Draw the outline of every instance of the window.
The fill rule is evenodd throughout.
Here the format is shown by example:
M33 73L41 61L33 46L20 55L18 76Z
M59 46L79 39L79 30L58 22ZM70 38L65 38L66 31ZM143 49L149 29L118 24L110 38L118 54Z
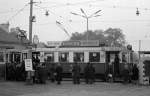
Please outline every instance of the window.
M21 59L19 58L21 58L21 54L19 53L14 53L14 61L18 63L19 63Z
M0 62L4 62L4 56L3 52L0 52Z
M27 58L27 53L23 53L22 56L22 60L28 59Z
M89 55L89 61L92 62L100 62L100 53L98 52L90 52Z
M74 62L84 62L84 53L83 52L81 53L74 53Z
M46 61L49 62L54 62L54 53L46 53L45 55L46 57Z
M60 53L59 57L59 61L62 62L68 62L69 60L69 53L67 52L65 53Z

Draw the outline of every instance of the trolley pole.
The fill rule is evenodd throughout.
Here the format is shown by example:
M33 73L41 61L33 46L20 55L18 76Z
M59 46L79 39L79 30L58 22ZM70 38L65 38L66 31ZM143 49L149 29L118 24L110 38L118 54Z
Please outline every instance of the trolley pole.
M89 18L87 17L86 16L87 22L87 41L88 43L89 33L88 35L89 27L88 29L89 25L89 20L88 22Z

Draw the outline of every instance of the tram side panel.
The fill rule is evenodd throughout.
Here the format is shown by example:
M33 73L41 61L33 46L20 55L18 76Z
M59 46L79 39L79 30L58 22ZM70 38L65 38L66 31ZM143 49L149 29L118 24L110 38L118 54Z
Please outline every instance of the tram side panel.
M49 56L48 53L44 53L46 54L45 57L46 61L49 58L53 58L55 59L51 60L52 61L48 63L51 64L55 64L56 67L57 63L60 63L62 65L63 69L63 73L70 76L72 71L71 71L72 69L72 65L73 67L74 63L79 63L81 68L81 74L83 74L83 71L88 62L91 62L95 68L96 73L95 71L95 73L101 75L99 74L104 75L105 73L105 68L106 70L105 66L106 68L105 64L106 66L105 60L106 56L105 58L105 52L101 51L102 52L75 52L69 51L71 52L53 52L49 53ZM91 54L96 57L97 55L99 59L96 58L95 60L98 62L91 61L90 59L91 55L90 57ZM77 56L78 58L74 58ZM79 58L80 56L82 58Z

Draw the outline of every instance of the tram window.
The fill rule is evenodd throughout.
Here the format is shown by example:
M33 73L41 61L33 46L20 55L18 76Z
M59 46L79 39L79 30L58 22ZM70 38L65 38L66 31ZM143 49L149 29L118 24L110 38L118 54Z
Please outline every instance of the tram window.
M46 57L46 61L49 62L54 62L54 53L46 53L45 55Z
M4 62L4 57L3 52L0 52L0 62Z
M14 54L14 61L18 63L19 61L20 63L20 55L21 54L18 53Z
M69 60L69 53L60 53L59 60L61 62L68 62Z
M84 53L74 53L74 62L84 62Z
M27 58L27 53L23 53L22 56L22 60L28 59Z
M100 62L100 53L98 52L90 52L89 55L89 61L92 62Z

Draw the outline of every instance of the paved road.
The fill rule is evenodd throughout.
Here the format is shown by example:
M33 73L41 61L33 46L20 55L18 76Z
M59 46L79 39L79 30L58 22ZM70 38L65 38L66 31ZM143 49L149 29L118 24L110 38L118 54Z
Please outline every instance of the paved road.
M57 85L53 83L48 82L46 85L42 85L38 84L34 85L25 85L25 83L23 82L6 82L2 81L4 82L0 82L0 96L150 96L150 86L139 86L130 84L126 85L125 85L118 83L108 83L98 82L92 85L87 85L83 83L79 85L73 85L72 82L68 82L66 81L61 84L63 85Z

